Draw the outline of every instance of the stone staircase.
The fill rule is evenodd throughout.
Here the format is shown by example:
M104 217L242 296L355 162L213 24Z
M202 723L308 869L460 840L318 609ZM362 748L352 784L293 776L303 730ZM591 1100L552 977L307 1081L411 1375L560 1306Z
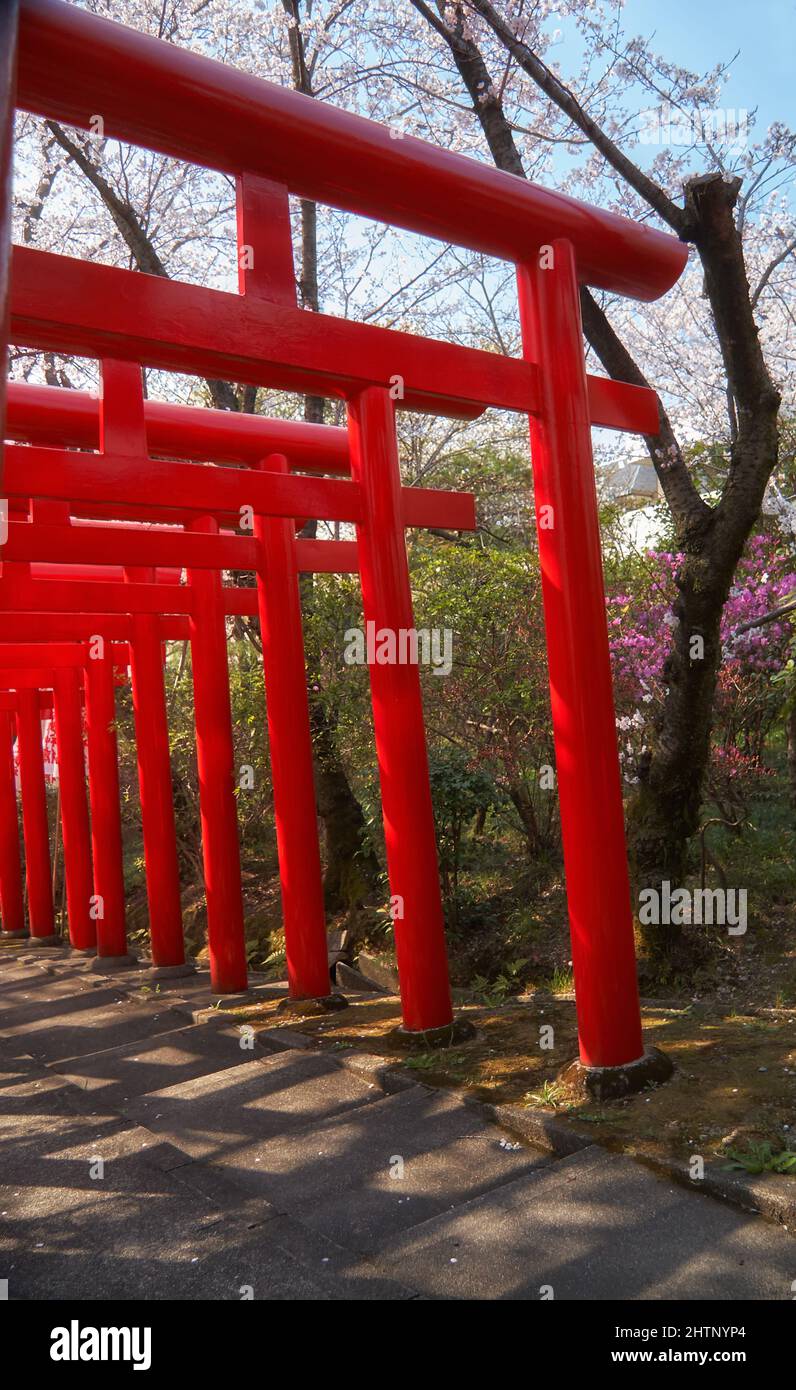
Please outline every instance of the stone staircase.
M317 1051L288 1028L247 1036L220 1016L206 1017L209 981L201 974L154 984L148 972L130 971L110 979L62 952L33 951L23 945L0 953L0 1273L11 1299L512 1299L604 1299L789 1299L796 1274L796 1242L783 1230L730 1207L662 1181L636 1163L592 1147L563 1159L520 1143L455 1095L429 1088L362 1054Z

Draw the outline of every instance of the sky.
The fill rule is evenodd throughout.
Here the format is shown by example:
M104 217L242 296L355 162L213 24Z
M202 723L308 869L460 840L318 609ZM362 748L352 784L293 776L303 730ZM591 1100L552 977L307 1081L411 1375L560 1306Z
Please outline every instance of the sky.
M796 0L625 0L621 14L621 31L626 39L639 36L650 41L651 50L671 63L701 75L721 63L731 63L714 119L726 119L728 129L737 128L742 146L748 141L754 145L762 141L768 128L777 121L796 131L796 85L793 59L796 52ZM558 42L547 50L547 59L560 68L565 81L578 73L585 45L572 19L559 17L553 9L545 26L551 34L558 32ZM642 133L648 121L642 120L638 140L633 140L625 150L644 168L661 152L658 138L645 139ZM661 111L661 101L640 85L627 91L628 105L641 113ZM553 154L552 169L565 177L572 168L570 155L562 148ZM693 173L699 171L701 157L698 149L690 158ZM720 141L731 160L739 147ZM675 148L691 143L672 132ZM786 196L796 199L796 186Z
M725 91L725 106L759 110L759 131L778 119L796 127L796 83L794 79L794 57L796 53L796 0L625 0L624 23L628 32L658 35L656 47L670 59L700 71L740 50Z

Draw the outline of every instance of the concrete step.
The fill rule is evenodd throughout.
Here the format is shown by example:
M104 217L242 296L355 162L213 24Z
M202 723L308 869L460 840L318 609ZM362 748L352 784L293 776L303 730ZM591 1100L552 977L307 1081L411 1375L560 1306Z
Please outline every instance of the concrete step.
M513 1143L455 1098L419 1085L403 1093L380 1097L375 1103L341 1113L321 1123L317 1121L215 1153L214 1166L251 1197L261 1197L347 1249L368 1253L405 1229L552 1160L548 1154Z
M59 963L42 961L38 957L23 964L18 958L8 959L0 956L0 999L5 1007L21 989L34 987L45 986L49 980L51 986L58 988L71 985L72 977L79 972L71 972L66 976L66 967Z
M85 1114L88 1107L80 1105L81 1095L65 1078L51 1072L30 1057L7 1057L4 1041L0 1039L0 1139L4 1144L48 1129L53 1115ZM4 1158L0 1165L0 1180L7 1176L8 1166Z
M537 1170L428 1221L389 1243L373 1263L383 1277L399 1276L428 1299L540 1300L550 1287L556 1299L609 1300L790 1300L796 1271L796 1246L788 1233L692 1190L674 1186L635 1162L594 1147Z
M244 1296L272 1300L405 1299L412 1292L393 1278L378 1278L368 1271L352 1271L352 1255L260 1205L255 1222L246 1208L221 1212L185 1185L180 1174L186 1159L139 1127L119 1132L75 1118L55 1116L46 1133L40 1132L20 1149L1 1196L3 1217L0 1226L0 1269L9 1282L8 1298L46 1300L68 1297L84 1300L119 1299L241 1300Z
M174 1087L234 1067L242 1067L268 1054L255 1042L253 1048L241 1047L243 1039L240 1029L211 1022L203 1025L190 1025L68 1061L53 1064L58 1073L79 1087L102 1107L113 1109L121 1107L134 1098Z
M48 1003L44 1000L15 1009L12 1016L7 1015L1 1030L7 1055L30 1055L42 1063L55 1064L97 1053L159 1034L186 1028L185 1013L162 1002L132 1002L115 991L104 989L96 992L87 990Z
M224 1069L136 1098L120 1108L125 1118L148 1127L193 1157L229 1163L236 1153L281 1134L292 1133L300 1127L317 1124L338 1113L369 1104L383 1093L367 1080L337 1066L332 1059L314 1052L290 1050Z
M88 989L79 979L66 981L50 981L38 987L34 986L15 994L12 1007L8 1008L8 1001L4 1000L0 1012L0 1033L10 1037L24 1031L37 1032L43 1024L46 1029L54 1018L62 1019L71 1014L79 1015L113 1006L124 1001L125 996L113 987L104 983L99 989Z
M240 1029L213 1016L206 1024L187 1024L193 998L180 1002L179 982L161 995L130 994L128 985L93 976L79 963L9 966L1 962L0 1137L3 1141L0 1202L0 1278L9 1277L9 1298L149 1298L274 1300L540 1299L550 1287L556 1299L791 1299L796 1247L789 1234L692 1191L674 1187L632 1161L592 1148L560 1160L514 1142L453 1095L419 1085L385 1094L367 1060L341 1066L332 1054L283 1046L277 1032L243 1049Z
M16 1022L19 1010L26 1008L35 1019L37 1006L41 1008L48 1003L51 1010L57 1003L74 998L101 997L98 991L121 997L119 990L113 990L110 982L82 971L70 972L63 976L58 972L51 975L47 970L40 967L30 972L15 972L12 981L0 976L2 983L0 990L0 1031L10 1023Z

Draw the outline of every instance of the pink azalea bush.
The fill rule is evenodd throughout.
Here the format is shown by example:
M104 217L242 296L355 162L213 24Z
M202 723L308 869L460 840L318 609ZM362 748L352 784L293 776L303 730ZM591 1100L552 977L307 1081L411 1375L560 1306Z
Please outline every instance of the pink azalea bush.
M796 593L796 577L792 556L779 538L761 532L751 539L738 568L722 619L723 658L718 680L711 779L713 792L723 795L767 772L761 763L764 738L777 712L779 699L771 678L783 667L794 631L789 615L739 634L737 629L779 607ZM608 593L606 601L621 761L626 782L635 783L637 758L646 750L664 693L663 670L676 620L672 610L676 594L675 578L681 557L673 552L649 552L645 572L632 587Z

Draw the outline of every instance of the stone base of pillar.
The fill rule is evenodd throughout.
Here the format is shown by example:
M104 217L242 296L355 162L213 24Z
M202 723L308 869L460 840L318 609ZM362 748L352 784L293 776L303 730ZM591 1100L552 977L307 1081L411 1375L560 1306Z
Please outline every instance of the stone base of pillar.
M36 936L30 935L28 941L29 947L43 948L62 947L64 943L61 937L54 933L48 936Z
M116 956L98 956L91 961L89 968L93 973L112 973L122 970L136 967L138 963L138 958L130 954Z
M162 981L189 977L197 974L197 966L191 961L169 966L156 966L149 960L138 960L137 965L147 981Z
M578 1059L573 1060L559 1074L559 1080L575 1098L603 1101L618 1099L664 1083L673 1075L674 1065L670 1058L656 1047L648 1047L640 1058L625 1065L610 1067L587 1067Z
M348 1000L342 994L331 994L327 996L298 999L288 997L281 1000L277 1006L277 1012L282 1015L286 1015L298 1018L319 1016L343 1010L350 1006Z
M472 1040L476 1035L476 1028L468 1019L456 1016L450 1024L424 1031L411 1031L401 1025L390 1032L389 1038L411 1051L425 1051L445 1048Z
M0 930L0 941L16 939L25 939L29 937L29 931L24 929L10 931Z

